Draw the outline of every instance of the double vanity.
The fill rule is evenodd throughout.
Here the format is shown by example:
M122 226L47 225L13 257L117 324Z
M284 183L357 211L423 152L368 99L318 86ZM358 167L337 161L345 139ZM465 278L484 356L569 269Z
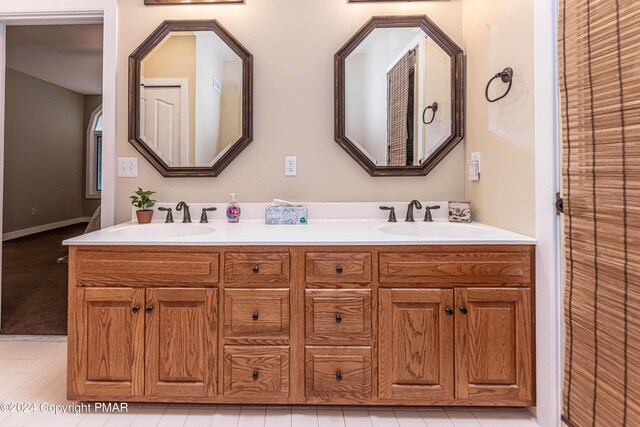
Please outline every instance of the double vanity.
M231 224L215 219L207 223L165 223L160 211L150 225L123 224L69 240L69 345L68 398L75 400L202 403L523 406L535 405L534 362L534 239L479 224L448 224L445 209L434 210L434 222L390 222L395 211L367 203L350 205L310 204L308 225L264 225L264 204L243 204L240 224ZM464 126L463 51L427 16L372 16L335 54L335 140L371 177L426 176L462 140ZM129 141L165 177L214 177L219 175L253 140L253 55L217 21L164 21L129 57ZM191 206L194 212L214 206Z
M249 218L253 207L247 206L247 217L237 225L215 220L205 224L164 223L160 218L148 225L123 224L69 240L69 341L68 398L75 400L107 400L149 402L300 404L530 406L535 403L534 368L534 239L479 224L452 224L434 214L434 222L388 223L386 217L375 219L313 219L306 225L265 225L263 220ZM369 204L370 218L380 214L375 205ZM310 213L335 209L310 206Z

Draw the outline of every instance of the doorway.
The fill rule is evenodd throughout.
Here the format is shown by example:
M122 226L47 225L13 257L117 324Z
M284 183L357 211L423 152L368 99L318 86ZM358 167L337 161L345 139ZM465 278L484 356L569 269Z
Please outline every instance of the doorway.
M83 233L89 220L99 208L101 196L102 84L103 28L101 24L9 26L6 31L5 101L2 278L4 294L2 301L1 333L27 335L66 334L67 270L65 263L56 263L57 258L63 259L67 249L62 246L63 240Z

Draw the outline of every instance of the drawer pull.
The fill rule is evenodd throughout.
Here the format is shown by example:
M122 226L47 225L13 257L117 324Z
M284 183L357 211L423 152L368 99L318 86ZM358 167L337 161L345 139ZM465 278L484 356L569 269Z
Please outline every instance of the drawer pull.
M254 274L258 274L260 270L260 269L259 265L255 265L252 270Z
M252 377L253 381L254 381L258 380L259 376L259 370L258 372L257 370L253 372Z
M136 314L138 313L141 307L140 305L137 305L133 307L132 310L133 313Z
M336 269L337 274L339 274L343 273L343 269L341 265L338 265Z
M259 318L259 314L258 312L254 312L252 316L253 321L257 321Z
M467 308L463 306L460 306L459 309L459 311L466 315L468 312Z
M150 313L149 314L153 312L154 308L152 304L150 307L149 305L146 309L146 313Z
M451 316L454 313L452 309L448 307L445 307L444 311L445 311L447 315Z
M339 370L336 374L336 380L338 381L342 381L343 377L341 372Z
M340 324L342 321L343 320L340 314L337 314L335 318L336 323Z

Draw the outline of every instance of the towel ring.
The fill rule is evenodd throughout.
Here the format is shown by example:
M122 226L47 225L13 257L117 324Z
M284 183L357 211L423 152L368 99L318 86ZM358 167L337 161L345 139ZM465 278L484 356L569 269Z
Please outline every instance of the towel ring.
M438 104L439 103L435 102L431 105L426 107L423 111L422 119L424 124L426 125L431 124L435 120L435 116L438 109ZM425 118L426 113L430 108L432 111L432 115L431 120L427 122Z
M497 101L502 99L507 96L511 89L513 81L513 68L507 67L501 72L497 74L489 80L485 90L485 97L488 102L493 103ZM503 83L508 83L508 86L504 94L494 99L489 99L489 89L492 82L499 77Z

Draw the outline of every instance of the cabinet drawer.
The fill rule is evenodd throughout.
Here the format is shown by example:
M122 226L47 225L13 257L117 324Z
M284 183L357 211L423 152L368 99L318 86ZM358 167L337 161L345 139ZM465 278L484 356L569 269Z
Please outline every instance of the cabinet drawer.
M362 344L369 345L371 341L371 291L367 290L306 290L306 338L308 343L331 344Z
M252 284L271 284L277 286L281 286L288 285L289 281L290 269L289 253L267 252L263 253L227 253L225 257L225 281L228 286L249 286Z
M271 289L267 290L255 289L247 290L231 289L225 291L224 324L225 342L242 341L258 341L262 344L269 343L288 343L289 335L289 290Z
M281 398L286 401L289 393L289 347L234 347L226 346L224 360L224 396L259 396L263 398Z
M196 286L201 287L214 286L218 283L219 257L218 253L194 252L165 250L157 251L128 247L115 250L101 249L79 249L76 254L75 271L77 286L150 286Z
M371 280L371 254L366 252L336 253L310 252L306 254L306 281L310 283L369 283Z
M531 281L531 255L528 248L524 250L498 251L457 248L456 251L433 251L421 253L380 253L380 283L390 285L405 283L429 285L450 286L463 284L498 285L507 285L519 284L528 285Z
M363 399L371 397L372 383L371 358L371 347L338 348L328 347L306 347L306 396L308 400L317 401L333 401L341 399Z

